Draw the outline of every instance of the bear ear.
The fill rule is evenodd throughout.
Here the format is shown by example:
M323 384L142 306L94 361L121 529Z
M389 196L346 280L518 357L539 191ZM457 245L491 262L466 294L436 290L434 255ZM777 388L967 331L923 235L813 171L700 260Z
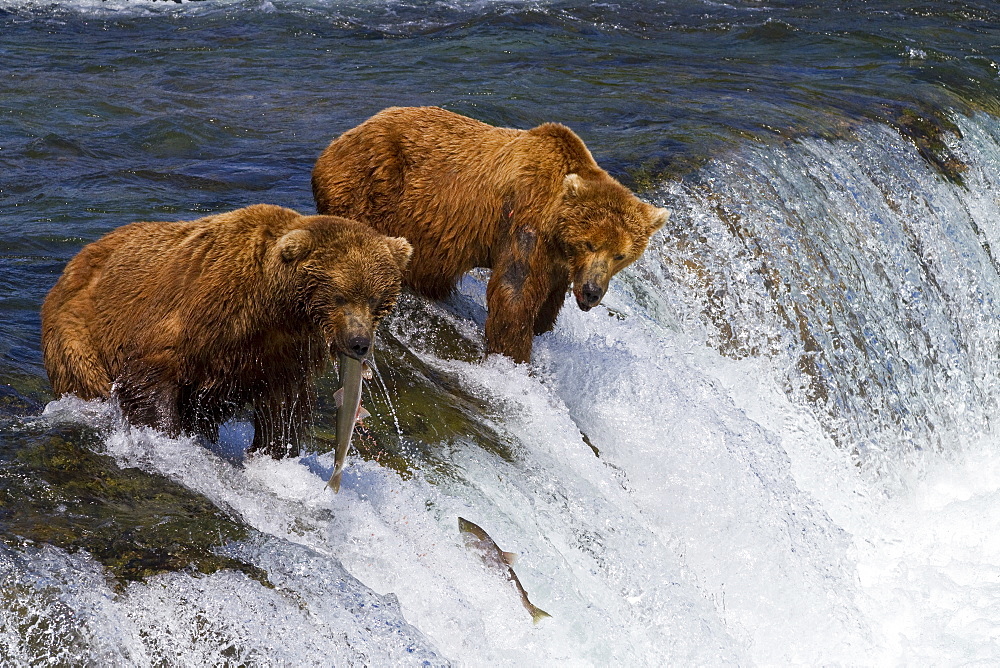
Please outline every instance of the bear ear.
M313 242L311 233L306 229L296 229L287 233L280 238L277 243L277 247L283 260L289 262L303 259L312 250Z
M671 214L671 211L665 208L661 208L650 205L648 205L649 235L660 229L668 220Z
M410 243L403 237L386 237L386 243L391 254L401 272L405 270L412 254L413 249Z
M577 196L583 189L585 184L582 178L577 173L569 173L564 178L563 182L566 193L570 196Z

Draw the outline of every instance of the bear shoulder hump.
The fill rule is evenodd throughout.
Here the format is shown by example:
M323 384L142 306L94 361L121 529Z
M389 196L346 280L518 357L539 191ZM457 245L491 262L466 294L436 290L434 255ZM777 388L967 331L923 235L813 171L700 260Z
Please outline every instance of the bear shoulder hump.
M545 140L564 157L569 171L580 171L588 168L597 167L593 157L583 141L575 132L566 126L559 123L550 122L538 126L528 131L528 135Z

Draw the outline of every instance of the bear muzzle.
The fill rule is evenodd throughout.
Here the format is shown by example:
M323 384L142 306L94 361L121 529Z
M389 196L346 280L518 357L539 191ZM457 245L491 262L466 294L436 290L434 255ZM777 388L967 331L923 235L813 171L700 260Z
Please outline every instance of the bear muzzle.
M583 285L578 294L574 292L579 308L584 311L588 311L595 306L599 304L603 296L604 292L603 288L593 282L588 282Z
M331 356L335 357L339 354L343 354L363 362L370 353L372 349L372 334L367 332L354 331L332 336L327 336L327 342Z
M578 269L573 275L573 293L579 308L583 311L588 311L599 304L607 290L608 284L612 274L609 262L603 257L596 257Z
M323 328L325 339L331 355L343 354L358 360L363 361L372 351L374 333L371 318L364 318L352 313L348 313L336 323L330 322Z
M574 285L573 293L579 308L585 312L590 310L600 303L605 293L605 288L595 282L589 281Z
M354 336L347 340L347 354L355 359L362 360L367 356L371 348L371 338L366 336Z

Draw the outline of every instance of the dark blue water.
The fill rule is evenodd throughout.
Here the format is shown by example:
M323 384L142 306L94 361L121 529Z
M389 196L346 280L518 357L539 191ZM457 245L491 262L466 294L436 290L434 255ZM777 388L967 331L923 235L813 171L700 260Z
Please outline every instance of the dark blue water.
M18 583L93 544L26 530L43 522L19 495L41 500L50 481L25 453L62 439L118 458L107 469L134 464L207 495L238 523L298 545L294 529L268 529L224 493L214 496L168 464L90 444L92 438L21 425L51 399L39 349L39 307L65 264L84 244L129 221L187 219L263 201L312 212L309 178L314 160L333 137L389 105L437 105L494 124L526 128L548 121L563 122L581 135L601 165L648 200L674 207L673 227L653 241L648 262L622 279L621 306L633 339L642 341L646 321L662 324L671 352L687 337L725 360L772 360L783 397L818 421L818 432L871 476L885 473L880 452L947 451L956 424L984 434L995 420L991 332L997 264L983 212L990 200L1000 85L1000 7L986 2L543 2L143 2L84 0L54 3L0 0L0 375L9 444L1 458L0 528L23 566L0 554ZM511 416L495 408L497 391L455 381L448 351L477 351L482 309L457 307L436 316L414 301L415 328L404 318L388 336L408 357L385 370L383 425L394 441L393 469L432 476L440 470L478 490L472 461L461 454L465 437L507 462L528 442ZM638 601L642 568L630 563L611 598L648 623L660 608L675 627L706 628L703 644L718 653L691 653L657 630L615 654L579 642L578 630L538 641L550 657L576 661L629 660L847 660L853 655L770 653L744 631L760 611L725 598L725 572L693 577L690 616ZM571 313L538 349L542 388L561 394L566 414L538 418L560 434L581 425L612 458L620 430L589 416L601 408L567 398L595 383L573 360L614 335ZM504 655L502 643L477 656L476 641L456 642L451 617L439 618L403 597L405 617L451 656L472 660ZM108 655L91 639L88 651L50 656L155 662L165 650L154 643ZM588 531L567 519L568 549L638 555L636 545L580 538ZM641 355L665 397L686 384L650 345ZM689 533L661 517L643 528L674 550L669 534L712 533L697 522ZM616 379L629 338L598 356L593 363ZM629 624L609 611L598 628L613 637ZM318 654L231 654L265 662L322 655ZM162 623L132 616L135 627L170 638ZM261 547L246 560L281 578ZM56 620L45 605L0 599L5 612L37 607ZM624 453L614 480L643 473ZM326 589L309 598L302 583L293 586L315 615ZM549 554L538 568L550 584L559 558ZM17 664L33 657L30 641L8 657ZM812 507L791 483L791 508ZM186 655L191 661L227 661L208 651ZM328 555L341 543L300 542ZM782 439L746 436L758 451ZM721 414L733 409L728 399L707 399ZM402 586L389 580L368 584L381 593ZM397 648L368 638L367 642L392 658ZM673 496L651 489L657 507ZM893 643L873 641L892 660ZM789 605L789 620L810 606ZM626 406L631 385L619 378ZM253 509L272 502L250 495ZM844 618L872 618L835 608ZM776 499L786 488L767 482ZM59 557L36 556L52 545ZM655 578L675 578L669 565ZM72 577L55 590L80 586Z
M447 3L152 3L144 2L42 3L4 2L0 11L0 58L3 64L0 205L3 212L5 321L3 330L4 374L38 375L37 306L59 268L82 244L119 225L136 219L185 217L266 200L309 211L308 174L315 157L331 138L386 106L435 104L491 123L527 127L549 120L563 121L582 135L603 166L627 183L646 185L660 173L680 174L747 138L766 140L816 133L842 135L863 118L897 122L907 109L934 124L944 110L996 105L998 12L988 3L732 3L696 2L601 4L480 2L464 7Z

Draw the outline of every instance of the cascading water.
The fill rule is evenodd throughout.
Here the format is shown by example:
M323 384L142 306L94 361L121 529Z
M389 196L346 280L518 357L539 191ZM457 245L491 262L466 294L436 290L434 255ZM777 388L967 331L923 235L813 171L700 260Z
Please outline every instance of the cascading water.
M3 637L13 662L154 663L166 655L178 663L313 663L631 664L946 663L995 660L997 542L990 538L1000 492L1000 460L993 451L990 424L996 393L996 224L1000 124L988 116L961 119L953 150L968 166L960 186L940 178L896 133L874 125L857 130L857 141L808 139L771 147L751 146L661 193L676 215L595 314L565 310L555 331L538 339L534 370L497 358L467 363L439 355L429 342L443 320L475 341L482 318L483 283L471 277L448 306L420 304L394 318L387 331L438 377L489 407L475 419L504 439L507 451L485 449L473 440L456 438L437 444L449 470L402 475L372 462L350 461L339 496L324 488L332 455L231 463L200 443L117 426L106 409L67 399L51 404L39 421L88 421L103 431L101 448L120 464L169 476L227 510L258 533L224 550L266 571L268 584L236 572L161 575L114 590L94 560L49 546L4 554ZM516 569L533 601L553 616L534 627L511 586L465 548L457 531L458 515L482 524L503 548L521 553Z
M995 146L995 123L983 116L958 122L967 139L954 147L970 168L961 187L950 184L914 154L913 147L888 128L869 125L854 142L801 141L784 148L749 149L738 159L706 169L695 185L677 192L682 218L659 259L679 290L664 290L659 294L679 297L667 305L691 318L705 312L709 316L708 339L728 356L765 355L788 363L787 383L800 398L814 405L829 430L867 464L886 455L893 462L911 449L941 448L958 436L980 433L995 412L997 368L997 264L991 250L996 244L996 202L987 200L997 177L995 159L985 153Z

